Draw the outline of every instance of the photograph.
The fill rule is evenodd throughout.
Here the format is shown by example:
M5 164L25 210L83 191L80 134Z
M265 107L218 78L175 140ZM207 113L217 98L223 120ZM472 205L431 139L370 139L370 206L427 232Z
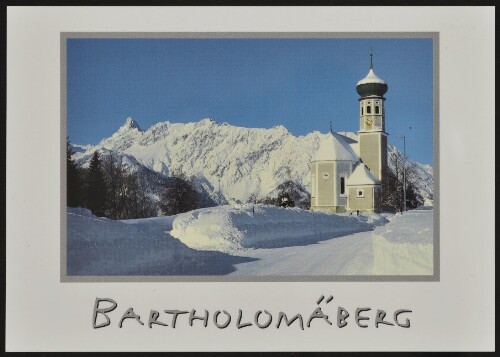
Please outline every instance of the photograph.
M434 184L438 120L436 116L437 33L404 36L389 33L377 37L298 34L240 34L226 37L222 34L192 34L188 36L160 33L136 38L121 34L61 33L62 134L61 145L66 167L61 191L67 202L63 209L66 229L61 238L62 280L83 277L177 277L210 277L223 280L350 280L362 277L374 281L387 276L403 282L418 277L435 281L438 252Z

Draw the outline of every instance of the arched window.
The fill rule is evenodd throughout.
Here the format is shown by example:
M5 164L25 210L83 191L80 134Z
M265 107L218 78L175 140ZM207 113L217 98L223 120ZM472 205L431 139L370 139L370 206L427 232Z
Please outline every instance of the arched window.
M342 177L340 179L340 192L342 195L345 194L345 179L346 178Z
M367 114L371 114L371 107L369 104L367 107Z
M379 114L379 107L377 104L375 107L375 114Z
M361 106L361 115L365 114L363 112L363 106Z

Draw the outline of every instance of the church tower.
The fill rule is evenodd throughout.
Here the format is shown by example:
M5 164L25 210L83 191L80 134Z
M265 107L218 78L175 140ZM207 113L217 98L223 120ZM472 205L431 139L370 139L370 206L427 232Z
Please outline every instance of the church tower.
M384 106L385 98L382 96L388 91L388 85L381 79L375 75L373 68L373 63L371 58L371 65L367 76L357 83L356 90L360 96L360 128L358 132L359 154L362 161L369 169L376 179L381 181L387 177L387 134L385 131L385 110Z

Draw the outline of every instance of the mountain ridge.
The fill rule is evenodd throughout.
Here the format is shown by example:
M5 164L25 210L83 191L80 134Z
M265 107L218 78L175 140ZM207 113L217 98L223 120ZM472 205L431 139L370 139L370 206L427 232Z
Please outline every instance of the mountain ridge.
M73 144L77 149L73 157L79 166L87 167L92 153L96 150L106 155L112 153L119 155L132 170L142 170L146 169L166 177L180 171L193 179L200 190L205 192L215 203L221 198L221 203L231 203L246 202L252 198L264 198L275 194L277 187L285 181L292 181L309 194L310 180L310 163L319 147L319 142L327 135L316 131L300 136L294 136L282 125L271 128L247 128L216 122L210 118L205 118L195 122L183 123L175 123L168 121L156 123L146 130L142 130L136 121L129 116L124 124L108 138L104 138L95 146ZM409 161L417 168L419 180L417 188L421 203L432 204L432 189L433 173L430 165ZM396 147L388 145L389 155L403 156ZM356 133L348 132L337 133L344 136L354 140L358 139Z

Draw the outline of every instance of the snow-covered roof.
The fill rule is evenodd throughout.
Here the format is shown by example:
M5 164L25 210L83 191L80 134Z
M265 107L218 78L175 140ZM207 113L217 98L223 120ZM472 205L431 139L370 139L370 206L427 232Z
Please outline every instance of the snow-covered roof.
M370 68L370 69L366 77L357 82L357 85L365 84L369 83L373 83L386 84L384 80L381 79L374 73L373 68Z
M347 179L347 186L364 185L371 185L380 184L380 181L376 179L364 163L359 163L356 167L351 175Z
M358 157L360 156L359 149L359 147L357 139L357 134L352 132L338 132L338 134L344 137L344 139L349 145L356 155Z
M360 160L359 159L345 138L345 137L336 133L329 133L326 138L322 140L314 158L313 161L352 161L356 162Z

